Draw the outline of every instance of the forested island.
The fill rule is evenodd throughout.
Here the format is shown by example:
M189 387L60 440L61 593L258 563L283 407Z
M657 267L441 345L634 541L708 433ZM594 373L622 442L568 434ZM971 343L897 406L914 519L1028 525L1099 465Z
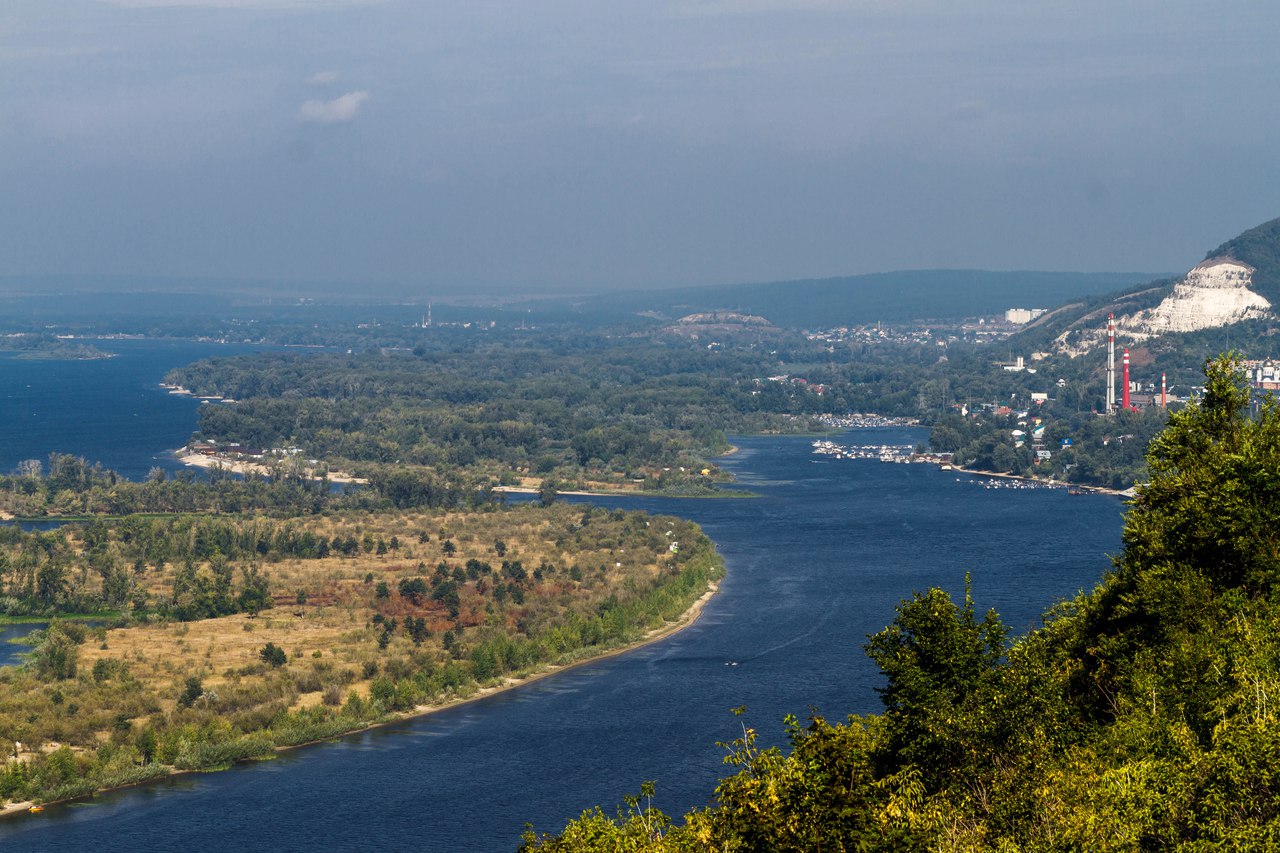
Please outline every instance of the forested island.
M884 672L883 713L832 723L818 716L784 721L790 749L760 748L751 728L725 747L732 772L716 787L714 804L675 821L650 806L648 782L612 816L593 809L553 836L527 832L522 850L1001 850L1272 850L1280 839L1280 781L1273 756L1280 745L1280 721L1271 698L1280 687L1274 652L1280 624L1275 602L1280 568L1275 472L1280 469L1280 407L1268 401L1254 418L1248 414L1249 390L1237 363L1225 357L1207 366L1204 400L1173 415L1146 455L1151 481L1142 486L1126 518L1123 551L1098 587L1047 612L1043 627L1013 641L996 612L982 613L968 592L959 603L937 588L903 601L890 625L867 641L866 652Z
M493 501L468 509L369 510L334 504L311 516L261 513L128 515L33 531L0 525L0 608L11 617L43 616L54 621L38 633L27 665L0 669L0 745L10 758L0 770L0 802L20 804L55 801L187 770L209 770L435 708L665 633L685 624L722 573L722 560L696 525L680 519L566 504L504 506Z
M361 353L274 353L206 361L171 372L166 380L196 394L232 398L233 404L203 407L196 440L216 448L234 444L262 451L292 447L357 475L377 479L391 466L468 477L493 486L539 485L546 480L565 488L641 489L669 494L709 494L726 479L708 459L730 449L724 432L790 432L820 429L814 417L831 403L806 385L766 381L777 356L762 350L758 341L724 350L680 343L566 333L544 335L536 341L499 338L440 349L422 345L411 351L372 350Z
M0 336L0 353L12 353L15 358L31 360L94 360L111 358L114 354L86 342L46 334L24 333L11 333Z

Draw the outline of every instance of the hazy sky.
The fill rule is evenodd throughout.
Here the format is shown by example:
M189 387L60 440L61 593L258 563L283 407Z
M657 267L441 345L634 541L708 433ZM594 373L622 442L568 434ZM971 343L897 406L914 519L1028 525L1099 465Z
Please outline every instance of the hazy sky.
M0 5L0 274L113 274L394 283L423 293L539 286L573 289L756 281L933 267L1074 270L1180 270L1243 229L1280 215L1280 4L1273 2L966 0L463 0L1 0Z

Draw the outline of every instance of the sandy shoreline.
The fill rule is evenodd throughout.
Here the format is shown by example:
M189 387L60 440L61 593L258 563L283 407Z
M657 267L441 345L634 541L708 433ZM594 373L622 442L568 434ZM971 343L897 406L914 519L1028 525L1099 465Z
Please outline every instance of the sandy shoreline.
M556 490L556 496L582 496L605 497L631 496L636 497L650 497L661 496L654 493L648 493L634 489L620 489L615 491L569 490ZM491 491L507 494L519 494L536 495L540 494L540 490L532 487L518 486L494 486Z
M714 581L700 597L674 621L652 629L633 642L572 663L549 666L522 677L507 677L499 684L481 688L466 696L461 696L436 704L417 706L413 710L397 714L394 718L361 727L321 740L274 748L277 753L333 741L339 738L393 725L420 718L546 679L563 672L622 655L665 639L695 624L706 605L719 590L720 581ZM200 770L174 771L155 779L96 791L92 796L174 778L191 773L209 772ZM0 809L0 819L29 812L36 804L30 801L12 803ZM70 800L45 802L38 807L86 799L79 796Z
M240 475L255 474L266 476L272 473L271 467L261 463L239 460L233 460L191 452L184 449L174 452L178 461L187 466L207 469L220 468ZM317 475L312 468L304 468L305 476L311 479L325 479L334 483L351 483L364 484L368 481L342 472L330 472L325 475Z

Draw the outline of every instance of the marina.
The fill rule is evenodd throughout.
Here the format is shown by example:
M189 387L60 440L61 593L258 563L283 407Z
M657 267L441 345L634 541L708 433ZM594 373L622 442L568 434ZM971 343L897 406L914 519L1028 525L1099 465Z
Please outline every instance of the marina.
M916 453L913 445L842 445L830 440L818 440L813 442L813 452L817 455L833 457L837 459L870 459L892 463L907 463L931 461Z
M957 469L943 456L918 452L915 445L905 444L891 444L843 445L829 439L820 439L812 442L812 454L843 460L871 460L896 464L928 463L940 465L943 471L961 470L970 476L966 478L956 477L954 481L973 483L987 490L1015 490L1020 491L1069 489L1067 484L1051 480L1039 480L1013 475ZM1081 487L1070 487L1073 495L1081 494Z

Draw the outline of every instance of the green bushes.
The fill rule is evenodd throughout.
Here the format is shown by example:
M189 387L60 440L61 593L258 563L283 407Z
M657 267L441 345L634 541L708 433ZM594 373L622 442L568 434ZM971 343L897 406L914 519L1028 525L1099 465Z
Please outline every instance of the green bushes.
M38 643L32 653L30 662L41 679L46 681L71 679L76 676L78 657L78 644L84 641L84 627L70 623L54 622L44 633L43 639Z
M273 754L275 745L273 739L263 734L237 736L226 740L203 741L199 740L182 742L172 758L172 765L179 770L203 770L224 768L242 760L266 757Z

